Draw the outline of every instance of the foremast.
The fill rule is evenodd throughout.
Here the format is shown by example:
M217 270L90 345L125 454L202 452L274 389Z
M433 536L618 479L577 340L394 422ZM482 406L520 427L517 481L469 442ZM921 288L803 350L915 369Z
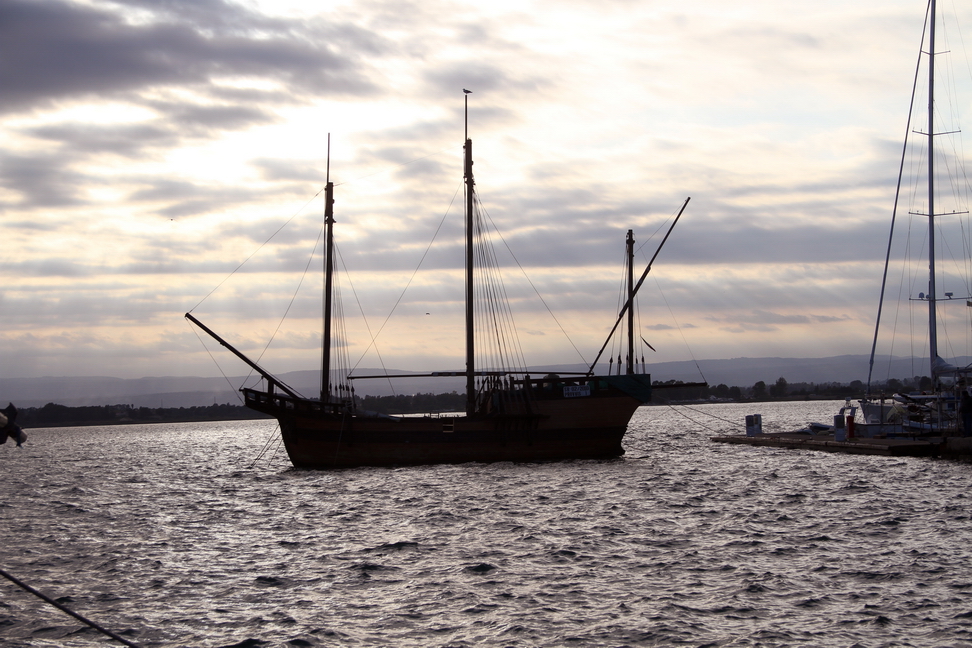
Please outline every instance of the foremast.
M691 199L687 197L654 254L636 284L630 287L628 291L628 297L623 306L614 325L608 335L604 343L586 373L593 376L596 365L625 316L633 306L634 299L650 271L654 262ZM629 250L629 257L633 257L633 232ZM629 347L633 347L633 337Z
M325 231L324 272L325 276L322 348L322 366L320 399L323 404L329 402L331 390L330 377L332 325L333 291L333 227L334 223L333 210L333 183L329 180L330 134L328 134L328 145L327 170L325 192Z

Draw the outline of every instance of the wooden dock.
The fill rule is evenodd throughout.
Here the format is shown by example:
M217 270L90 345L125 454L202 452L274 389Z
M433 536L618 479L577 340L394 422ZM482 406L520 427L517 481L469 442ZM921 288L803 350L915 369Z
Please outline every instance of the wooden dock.
M942 455L944 450L948 454L948 444L939 440L933 441L902 438L853 438L842 441L836 441L833 435L814 435L799 433L774 433L751 436L736 435L711 437L712 442L750 445L844 453L892 456L936 457ZM965 441L963 438L954 441Z

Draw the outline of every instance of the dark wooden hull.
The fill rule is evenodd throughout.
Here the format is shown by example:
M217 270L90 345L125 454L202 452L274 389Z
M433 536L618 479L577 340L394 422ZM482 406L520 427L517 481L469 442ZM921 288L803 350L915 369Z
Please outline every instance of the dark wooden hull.
M283 441L292 463L296 468L322 468L503 461L528 462L611 458L623 455L622 442L629 420L636 409L650 398L650 376L613 376L600 382L603 387L582 398L547 394L470 416L448 414L394 417L326 411L318 401L293 399L245 389L245 401L249 407L276 417L280 424Z

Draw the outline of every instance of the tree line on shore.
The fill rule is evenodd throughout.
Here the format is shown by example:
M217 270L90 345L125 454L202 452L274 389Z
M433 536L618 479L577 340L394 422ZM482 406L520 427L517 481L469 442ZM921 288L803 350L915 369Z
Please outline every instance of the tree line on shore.
M154 408L118 405L70 407L52 403L39 408L21 408L17 422L23 427L47 427L141 423L255 419L268 417L241 405L225 404L181 408ZM729 402L788 400L837 400L864 396L865 384L858 380L847 383L789 383L781 376L772 385L760 380L750 387L728 386L724 384L704 386L689 386L681 381L654 381L653 404L706 401ZM465 395L455 391L441 394L421 393L406 395L355 397L359 409L386 414L398 414L463 411L465 404ZM874 394L929 390L933 386L928 376L916 376L910 379L892 379L871 388Z
M53 403L49 403L40 408L33 407L19 408L17 422L22 427L51 427L169 422L181 422L254 419L268 417L240 405L226 404L217 404L206 406L171 408L159 408L137 407L130 405L81 406L73 407Z
M818 383L808 382L789 383L784 377L779 377L774 383L767 385L766 381L758 381L751 387L728 386L724 384L712 385L705 387L693 387L679 388L683 381L654 381L652 385L665 387L653 391L653 403L659 403L693 400L738 401L807 400L837 400L862 397L867 389L865 383L857 379L849 383L829 382ZM926 391L932 389L932 380L927 376L916 376L908 379L890 379L885 382L872 384L871 393L875 395L917 391Z

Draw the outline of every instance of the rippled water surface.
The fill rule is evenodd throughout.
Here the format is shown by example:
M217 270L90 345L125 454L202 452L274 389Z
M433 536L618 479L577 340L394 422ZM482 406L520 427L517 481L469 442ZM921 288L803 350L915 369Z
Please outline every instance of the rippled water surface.
M631 422L624 459L543 464L478 464L317 472L292 470L282 449L254 461L274 434L275 423L266 421L30 430L26 447L0 446L3 494L0 500L0 567L75 610L142 646L432 646L972 646L972 466L932 459L853 456L710 443L714 432L742 433L745 414L763 413L765 431L793 429L813 420L831 421L839 402L640 408ZM0 644L13 647L119 645L0 578Z

